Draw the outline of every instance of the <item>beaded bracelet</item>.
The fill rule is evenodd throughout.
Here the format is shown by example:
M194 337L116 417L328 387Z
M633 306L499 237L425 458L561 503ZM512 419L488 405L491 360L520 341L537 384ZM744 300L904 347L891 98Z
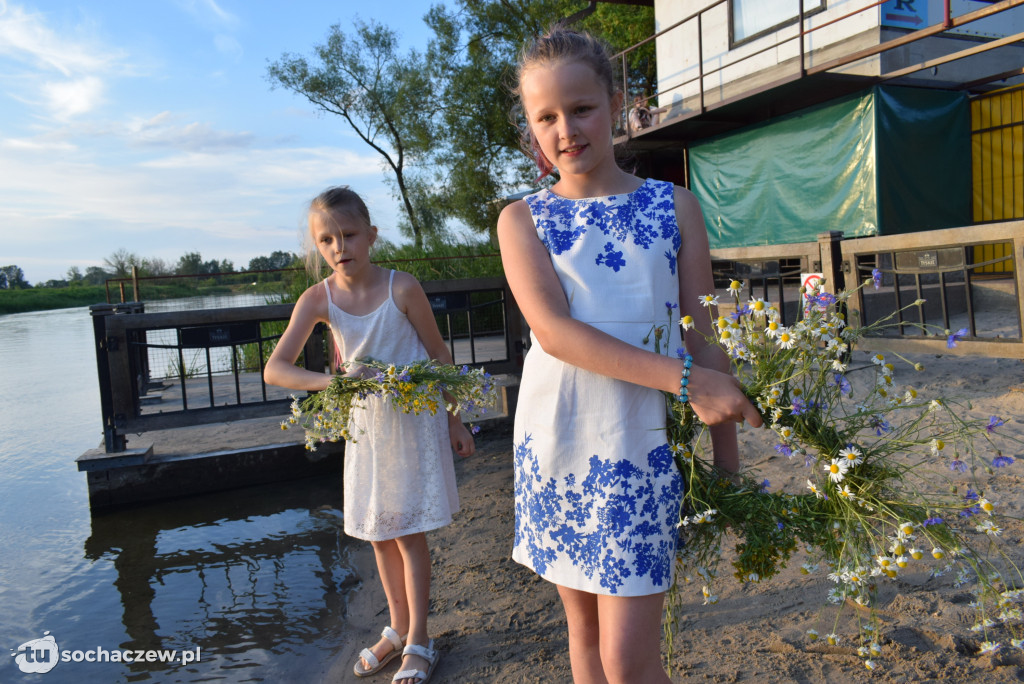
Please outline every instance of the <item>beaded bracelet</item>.
M680 389L678 397L682 403L687 403L689 400L688 387L690 374L693 361L692 355L684 352L681 357L683 361L683 369L680 382Z

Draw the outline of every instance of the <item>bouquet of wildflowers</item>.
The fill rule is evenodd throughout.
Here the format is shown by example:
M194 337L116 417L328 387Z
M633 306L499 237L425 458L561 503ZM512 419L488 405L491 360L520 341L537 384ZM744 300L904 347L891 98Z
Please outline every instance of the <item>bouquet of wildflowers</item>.
M496 391L490 375L480 368L458 367L438 363L430 360L420 361L404 366L383 363L372 359L363 359L357 362L366 369L357 376L335 375L326 389L312 394L302 401L293 396L290 417L281 423L282 430L296 424L305 430L306 448L315 452L318 442L356 441L352 426L352 412L360 407L358 401L372 396L388 399L395 409L404 413L419 414L425 412L436 414L439 408L453 413L485 411L495 405Z
M1024 649L1019 628L1022 576L998 546L1002 529L995 499L979 485L976 475L1013 464L1014 459L998 449L998 430L1006 420L971 418L966 408L944 398L922 396L912 387L897 387L894 364L878 353L867 368L849 369L850 351L860 338L893 324L896 313L865 327L848 327L844 313L850 293L805 292L804 318L785 327L777 308L761 299L740 303L741 284L735 281L729 286L736 312L713 319L714 342L728 353L746 394L760 410L767 428L775 433L775 451L809 469L804 491L771 494L768 483L749 476L722 478L700 455L708 446L702 426L689 405L668 394L669 439L686 482L678 576L699 580L705 603L717 602L713 588L727 528L736 536L732 573L739 582L758 582L774 576L799 552L803 558L802 574L824 573L833 584L828 601L841 605L855 603L869 608L858 652L872 670L882 652L871 605L878 583L923 568L934 577L948 575L956 586L971 585L979 618L973 629L985 635L980 651L993 652L1004 644ZM669 643L676 626L673 616L684 602L677 585L670 593L665 625ZM824 638L836 644L839 614ZM944 333L951 347L967 332ZM718 298L708 294L701 301L710 310ZM693 328L693 319L686 315L680 322L684 329ZM878 281L878 273L861 287Z

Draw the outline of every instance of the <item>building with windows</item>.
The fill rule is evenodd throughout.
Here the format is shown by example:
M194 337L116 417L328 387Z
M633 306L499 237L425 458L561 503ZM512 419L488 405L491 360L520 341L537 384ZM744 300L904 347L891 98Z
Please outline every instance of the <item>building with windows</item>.
M616 142L634 156L640 173L687 185L701 199L713 248L779 244L811 240L824 231L842 231L847 237L888 235L1024 217L1024 1L924 0L653 0L656 20L657 93L640 92L628 82L631 47L620 54L628 102L639 94L656 113L650 126L638 129L625 124Z

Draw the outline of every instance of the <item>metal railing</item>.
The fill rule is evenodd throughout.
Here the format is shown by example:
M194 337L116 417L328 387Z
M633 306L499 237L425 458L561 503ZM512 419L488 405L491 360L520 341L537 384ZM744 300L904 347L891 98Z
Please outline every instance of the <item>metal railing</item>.
M92 308L106 452L111 453L125 450L126 434L287 413L290 391L266 385L262 378L265 362L284 329L294 304L287 304L154 313L145 313L142 304L97 305ZM486 367L492 374L518 372L522 364L523 347L521 317L502 278L426 282L424 286L456 364ZM333 355L333 342L326 325L318 324L307 340L299 362L305 369L324 371ZM173 359L162 376L160 360Z
M871 351L918 352L1024 359L1024 221L1008 222L868 238L843 239L841 232L821 233L817 242L711 250L721 296L730 278L743 282L746 295L763 297L779 306L788 325L802 312L800 274L822 273L829 291L854 288L871 278L875 268L882 276L877 290L873 285L860 289L850 303L851 324L869 324L908 306L884 336L862 338L857 348ZM955 347L949 347L946 330L965 332ZM926 300L922 306L911 306L918 299ZM994 245L1002 246L1001 250L986 249ZM998 263L1000 270L988 268Z

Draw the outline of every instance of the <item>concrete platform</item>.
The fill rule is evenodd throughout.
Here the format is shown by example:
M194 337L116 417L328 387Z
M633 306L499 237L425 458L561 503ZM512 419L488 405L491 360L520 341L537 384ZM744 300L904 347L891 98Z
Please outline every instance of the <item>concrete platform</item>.
M76 459L79 471L86 472L91 509L106 509L260 484L316 476L340 476L343 464L344 444L320 444L316 452L306 451L301 428L281 429L281 422L289 415L286 406L280 415L159 430L127 435L127 450L108 454L101 445ZM486 413L464 416L464 422L480 422L505 418L512 414L517 389L516 378L497 375L498 405ZM180 408L180 393L176 398L173 386L162 390L163 399L171 397L170 407ZM146 408L161 410L158 402Z

